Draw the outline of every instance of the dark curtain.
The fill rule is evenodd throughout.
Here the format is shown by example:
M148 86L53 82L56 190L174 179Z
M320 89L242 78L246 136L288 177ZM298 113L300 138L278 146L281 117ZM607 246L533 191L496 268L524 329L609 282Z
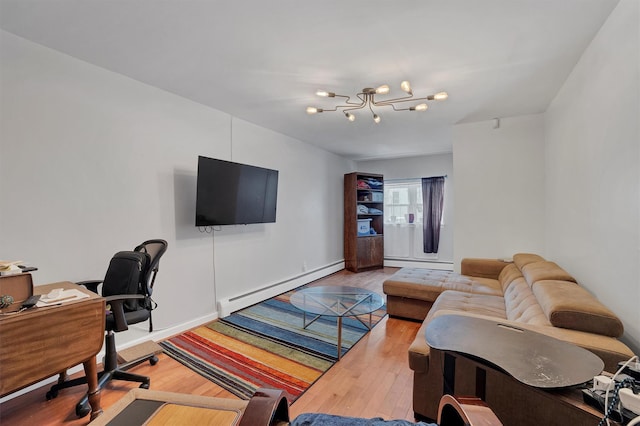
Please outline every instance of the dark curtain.
M422 178L423 210L423 249L424 253L438 253L440 233L440 226L443 209L443 202L444 186L445 176L438 177Z

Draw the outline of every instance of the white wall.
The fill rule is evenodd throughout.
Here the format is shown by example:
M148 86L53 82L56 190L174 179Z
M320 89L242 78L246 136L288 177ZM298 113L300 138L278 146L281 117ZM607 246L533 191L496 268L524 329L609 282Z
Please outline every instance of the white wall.
M386 180L403 179L429 177L446 175L445 186L444 225L441 229L439 251L435 260L449 263L453 261L454 198L453 157L451 153L382 160L359 161L356 166L358 171L382 174Z
M153 323L160 329L215 315L216 298L290 278L302 272L303 262L311 269L342 261L342 175L352 168L351 162L285 136L233 118L233 140L231 140L231 116L2 32L0 36L0 93L0 259L26 260L40 268L33 274L36 285L57 281L102 278L112 254L120 250L128 250L147 238L165 238L170 246L161 263L154 297L159 304ZM195 187L198 154L248 163L280 170L277 223L226 228L212 236L194 227ZM119 336L119 344L128 339Z
M453 155L455 207L454 216L454 268L459 271L460 260L465 257L486 257L490 258L509 257L518 252L530 252L544 254L544 135L542 114L500 119L500 127L496 129L494 120L456 125L453 130Z
M234 140L233 161L241 162L279 170L277 220L275 224L262 224L230 226L222 226L220 232L214 232L215 250L216 285L218 300L234 297L255 289L265 287L280 281L285 277L291 277L324 267L331 262L343 260L343 175L351 168L351 163L327 152L249 123L234 119L233 136Z
M638 126L640 119L640 12L637 0L622 0L586 50L545 114L546 142L546 251L549 257L563 266L602 301L622 318L626 330L625 341L640 353L640 137Z

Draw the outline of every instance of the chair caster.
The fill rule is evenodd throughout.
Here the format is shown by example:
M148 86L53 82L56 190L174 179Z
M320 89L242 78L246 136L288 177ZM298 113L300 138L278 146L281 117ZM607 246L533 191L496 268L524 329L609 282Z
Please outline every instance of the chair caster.
M46 393L46 399L49 400L56 398L58 395L58 391L56 390L51 390Z
M143 383L138 387L144 389L149 389L150 385L149 383Z
M152 365L152 366L157 364L159 360L158 360L157 356L154 355L154 356L149 359L150 365Z
M77 417L80 418L84 417L90 413L91 411L91 407L89 403L88 402L82 403L83 402L76 404L76 409L75 409Z

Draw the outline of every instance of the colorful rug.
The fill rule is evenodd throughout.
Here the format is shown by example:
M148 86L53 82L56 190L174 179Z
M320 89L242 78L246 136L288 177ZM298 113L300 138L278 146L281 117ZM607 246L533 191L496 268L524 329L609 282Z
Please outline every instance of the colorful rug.
M294 401L332 366L337 360L337 319L330 317L322 317L303 330L303 313L288 302L291 291L174 337L160 343L165 353L240 398L249 399L257 388L263 387L283 389L290 403ZM342 355L370 331L355 318L343 317ZM376 324L387 314L384 307L373 313L372 324ZM368 316L362 320L368 322Z

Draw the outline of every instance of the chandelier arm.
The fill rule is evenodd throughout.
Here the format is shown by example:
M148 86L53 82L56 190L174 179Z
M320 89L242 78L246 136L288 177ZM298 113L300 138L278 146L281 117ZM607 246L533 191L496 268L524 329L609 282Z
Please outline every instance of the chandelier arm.
M413 94L407 96L398 98L380 100L376 102L372 95L372 101L374 105L396 102L404 102L418 99L413 97Z
M382 102L378 102L373 105L378 107L385 106L390 106L395 111L407 111L410 109L408 108L396 108L396 106L395 105L391 103Z
M360 103L355 102L351 102L349 101L349 97L347 97L346 105L339 105L337 106L332 110L329 111L337 111L339 107L340 108L343 108L342 111L345 112L353 110L362 109L366 104L366 100L361 97L362 93L359 93L355 96L360 99Z
M415 101L426 100L431 100L426 97L416 98L410 97L412 98L399 98L396 100L387 100L376 102L375 101L374 105L391 105L394 103L398 103Z
M376 106L390 106L392 107L394 111L401 111L410 110L410 108L396 108L396 106L392 103L388 103L390 104L379 104Z
M357 104L353 103L346 105L339 105L335 106L333 109L322 109L322 112L330 112L343 111L347 111L353 109L359 109L363 107L364 105Z
M351 106L343 110L343 112L351 111L354 110L358 110L364 108L366 105L366 103L363 103L363 104L356 106Z
M339 97L346 98L345 103L351 105L360 105L360 103L355 103L357 102L350 101L351 96L341 95L335 94L334 97Z

